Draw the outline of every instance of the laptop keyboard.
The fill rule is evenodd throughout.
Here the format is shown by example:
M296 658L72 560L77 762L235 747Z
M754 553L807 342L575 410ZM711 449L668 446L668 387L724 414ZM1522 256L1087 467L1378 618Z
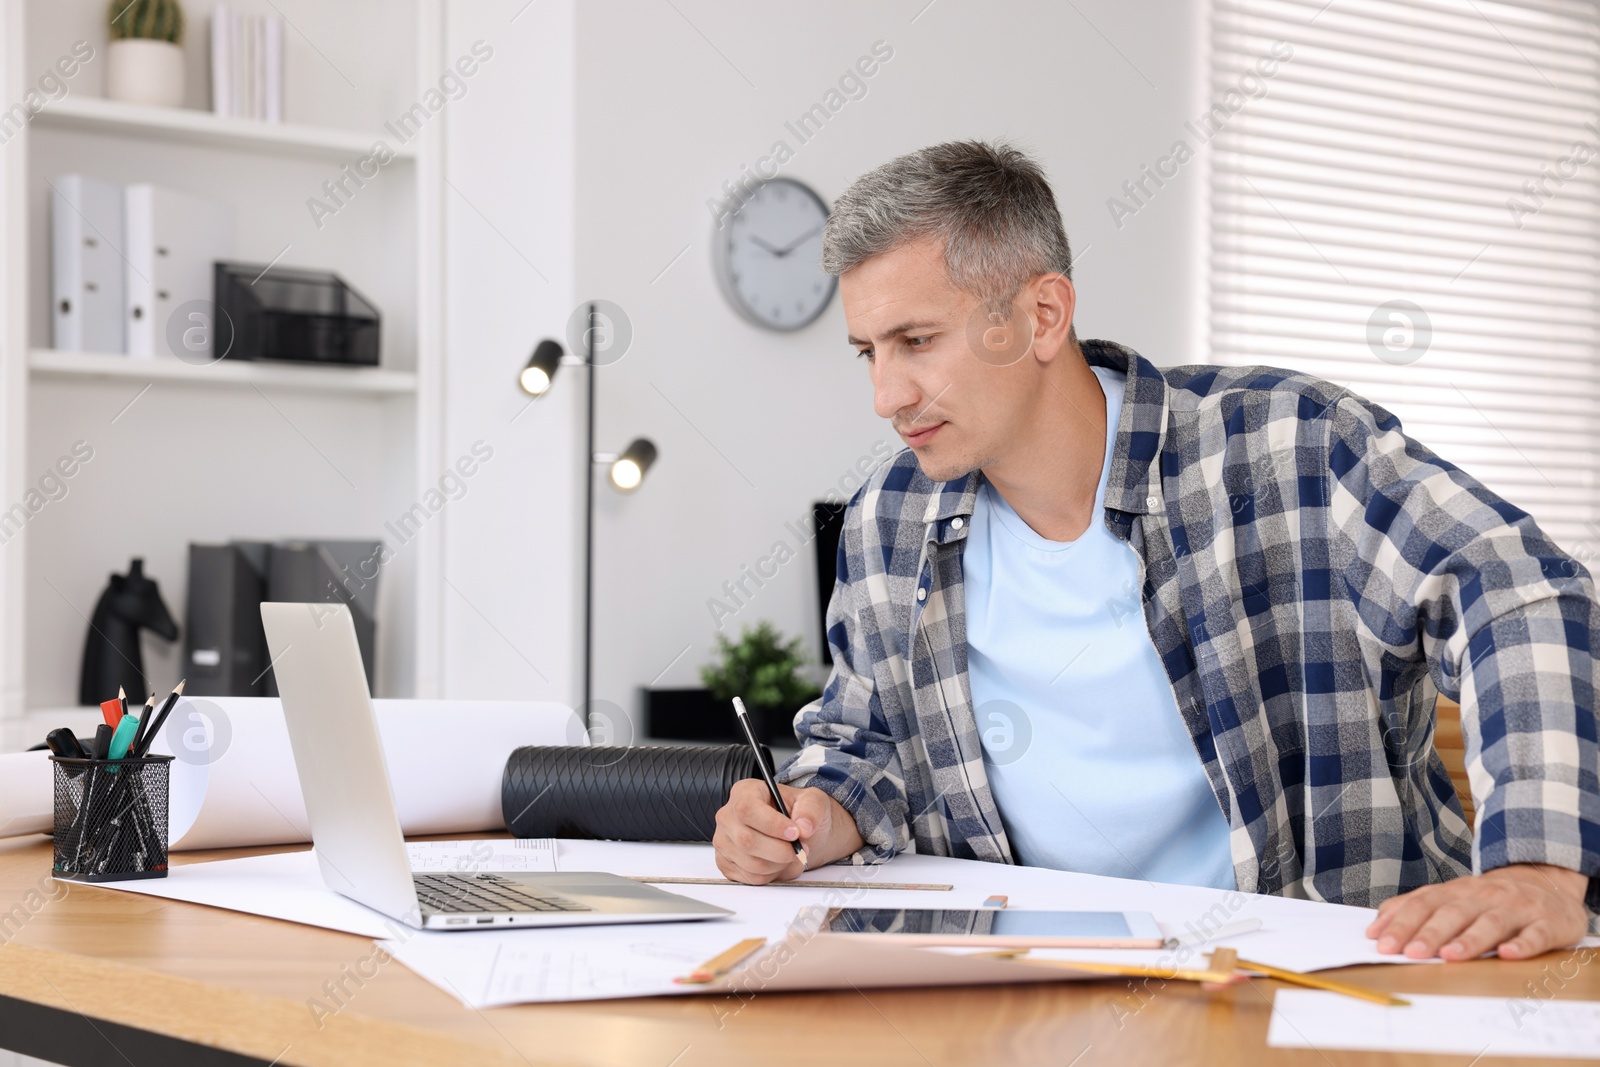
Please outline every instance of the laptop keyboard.
M413 878L420 904L426 909L437 912L480 913L532 912L580 912L594 910L587 905L547 892L536 892L525 884L490 873L482 873L474 875L454 875L414 874Z

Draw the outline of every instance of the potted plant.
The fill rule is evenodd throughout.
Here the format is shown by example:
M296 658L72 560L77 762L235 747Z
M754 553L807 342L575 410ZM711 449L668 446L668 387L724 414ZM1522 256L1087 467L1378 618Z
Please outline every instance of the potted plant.
M106 93L109 98L131 103L172 107L181 107L184 97L184 60L181 45L184 27L183 9L177 0L111 0L107 15L111 40L107 58Z
M820 689L804 676L806 662L800 650L802 643L800 637L785 642L782 635L771 623L762 621L753 628L744 628L737 644L719 634L716 639L717 662L702 668L701 679L714 698L726 709L734 696L741 696L751 716L759 739L788 748L796 744L791 721L800 708L820 696Z

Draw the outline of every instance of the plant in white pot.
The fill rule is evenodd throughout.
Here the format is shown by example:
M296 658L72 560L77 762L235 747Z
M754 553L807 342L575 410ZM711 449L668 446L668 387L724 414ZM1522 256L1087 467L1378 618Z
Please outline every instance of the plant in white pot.
M182 106L184 96L184 60L181 45L184 27L183 9L177 0L111 0L107 15L111 40L107 58L106 93L109 98L131 103L173 107Z

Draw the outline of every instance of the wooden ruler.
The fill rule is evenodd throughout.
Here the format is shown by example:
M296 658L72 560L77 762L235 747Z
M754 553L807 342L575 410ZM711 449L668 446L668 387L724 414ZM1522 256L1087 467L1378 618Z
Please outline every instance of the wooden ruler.
M787 887L898 890L929 891L950 891L954 888L952 884L854 881L798 880L768 883L771 887ZM629 876L633 880L654 884L717 885L742 886L748 885L723 878L657 876Z

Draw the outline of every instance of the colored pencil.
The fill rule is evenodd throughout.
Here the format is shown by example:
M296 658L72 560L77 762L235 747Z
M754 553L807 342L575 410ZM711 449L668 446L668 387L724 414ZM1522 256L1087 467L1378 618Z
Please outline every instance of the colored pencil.
M753 938L740 941L729 949L701 965L688 975L674 979L676 984L707 984L728 973L767 943L765 938Z

